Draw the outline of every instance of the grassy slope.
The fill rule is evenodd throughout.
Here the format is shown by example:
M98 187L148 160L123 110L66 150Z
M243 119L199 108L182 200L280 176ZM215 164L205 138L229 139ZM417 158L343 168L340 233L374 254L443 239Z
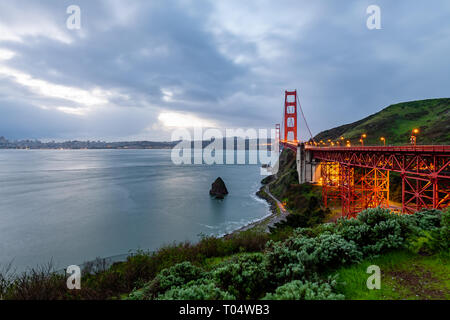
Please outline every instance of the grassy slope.
M418 144L450 144L450 98L442 98L440 99L434 99L406 102L392 105L375 114L353 123L341 126L321 132L314 139L327 141L326 140L331 139L336 140L341 136L351 140L353 144L357 144L362 133L367 133L367 144L380 144L379 137L384 136L387 140L387 144L404 144L409 142L410 133L413 128L420 128L420 133L418 139Z
M385 254L375 259L369 259L365 260L360 264L352 265L338 270L340 286L339 291L345 295L346 299L383 300L412 299L446 299L450 299L450 258L447 256L424 256L404 251ZM366 285L367 278L371 275L366 273L367 267L371 265L378 265L381 270L381 290L369 290Z

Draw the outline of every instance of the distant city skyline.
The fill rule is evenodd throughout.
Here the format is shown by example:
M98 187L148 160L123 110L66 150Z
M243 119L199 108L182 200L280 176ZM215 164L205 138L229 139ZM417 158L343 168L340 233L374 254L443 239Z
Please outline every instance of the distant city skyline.
M228 128L274 128L276 122L281 122L284 90L296 89L313 134L337 126L355 121L377 112L388 105L400 102L449 96L450 52L450 3L444 0L428 3L424 1L293 1L129 1L14 1L0 2L0 135L8 139L128 141L135 140L170 141L172 129L193 126ZM366 10L371 5L380 6L381 29L369 29L366 24L368 17ZM80 7L80 29L67 28L67 20L72 14L66 10L71 4ZM301 122L301 138L309 138Z

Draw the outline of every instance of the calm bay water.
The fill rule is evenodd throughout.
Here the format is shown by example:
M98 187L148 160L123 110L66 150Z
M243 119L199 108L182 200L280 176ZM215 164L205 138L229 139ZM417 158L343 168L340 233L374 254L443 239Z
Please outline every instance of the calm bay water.
M261 179L259 165L189 165L175 166L170 159L170 150L0 150L0 266L12 262L18 270L52 261L58 269L73 264L77 264L100 257L107 257L126 253L137 249L152 250L174 241L197 240L200 233L219 235L229 232L269 214L268 204L256 197L255 193L259 187ZM219 176L223 178L230 193L224 201L212 199L208 193L212 182Z

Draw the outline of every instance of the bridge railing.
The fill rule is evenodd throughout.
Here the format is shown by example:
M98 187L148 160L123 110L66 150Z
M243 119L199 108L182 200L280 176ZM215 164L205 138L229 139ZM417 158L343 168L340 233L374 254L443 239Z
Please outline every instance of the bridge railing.
M304 149L314 150L318 150L325 151L323 150L332 151L365 151L396 152L434 152L432 153L441 152L450 153L450 145L429 145L407 146L354 146L348 147L324 146L326 147L310 146L306 145Z

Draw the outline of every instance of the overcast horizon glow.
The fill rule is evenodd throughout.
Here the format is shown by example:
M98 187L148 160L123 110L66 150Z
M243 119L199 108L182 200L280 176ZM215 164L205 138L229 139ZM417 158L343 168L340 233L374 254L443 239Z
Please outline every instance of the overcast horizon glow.
M125 2L117 0L87 1L12 1L0 0L0 135L10 139L73 140L170 140L172 129L185 127L246 128L272 128L281 121L285 90L296 89L313 134L366 117L393 103L432 98L449 97L450 51L450 2L443 0L430 3L423 1L327 1L255 1L214 1L210 0L136 1ZM366 26L366 9L371 3L381 7L381 30L369 30ZM81 30L69 30L66 26L66 7L74 4L81 8ZM300 138L308 137L301 120Z

